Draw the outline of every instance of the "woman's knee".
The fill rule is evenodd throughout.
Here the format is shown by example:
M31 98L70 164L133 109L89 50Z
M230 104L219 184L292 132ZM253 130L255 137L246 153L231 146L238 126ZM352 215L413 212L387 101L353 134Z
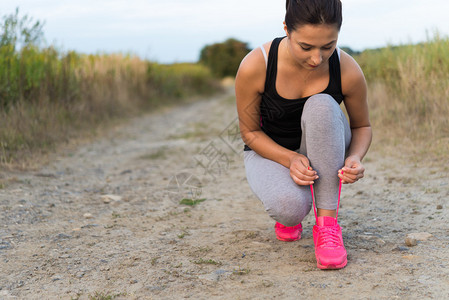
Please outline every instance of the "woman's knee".
M338 112L340 108L338 104L333 97L327 94L318 94L310 97L306 102L304 107L304 111L307 112L313 111L314 113L308 114L312 116L315 116L316 118L316 114L334 114Z
M301 121L302 126L307 126L307 124L315 128L331 128L342 116L342 112L337 102L330 95L324 94L318 94L309 98L306 103L303 110Z
M285 197L285 196L281 199L276 199L270 207L266 207L266 210L271 217L278 222L286 226L290 227L299 224L308 213L311 207L311 206L297 197Z

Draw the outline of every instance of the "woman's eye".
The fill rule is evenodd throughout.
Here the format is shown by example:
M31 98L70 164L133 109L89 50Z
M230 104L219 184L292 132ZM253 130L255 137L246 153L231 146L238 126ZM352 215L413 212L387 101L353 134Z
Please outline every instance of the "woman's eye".
M301 48L305 51L309 51L312 49L310 48L306 48L301 46Z
M333 48L331 47L324 47L321 49L326 50L330 50Z

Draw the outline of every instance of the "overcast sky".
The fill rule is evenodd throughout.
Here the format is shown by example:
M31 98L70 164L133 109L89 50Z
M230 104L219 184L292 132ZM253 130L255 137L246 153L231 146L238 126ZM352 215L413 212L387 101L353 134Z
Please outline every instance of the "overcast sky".
M130 52L145 58L164 63L197 61L201 48L208 44L221 42L231 36L247 43L252 48L283 34L283 20L285 12L285 1L269 0L129 0L0 0L0 15L10 14L19 6L20 15L27 14L37 20L45 21L44 31L47 42L58 46L64 50L75 50L83 53L114 52ZM449 22L447 16L449 9L449 0L342 0L344 20L339 39L339 46L348 46L356 50L360 50L394 44L424 41L428 32L431 37L436 29L444 36L449 36Z

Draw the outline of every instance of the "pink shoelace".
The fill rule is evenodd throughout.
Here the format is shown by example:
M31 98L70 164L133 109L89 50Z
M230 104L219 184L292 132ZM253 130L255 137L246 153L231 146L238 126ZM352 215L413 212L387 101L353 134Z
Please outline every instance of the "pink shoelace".
M326 232L329 234L320 234L319 237L318 245L321 245L321 247L330 248L334 248L338 246L341 246L341 242L338 235L338 228L339 227L336 226L332 227L325 227L321 228L320 232ZM339 182L339 186L338 201L336 212L336 220L337 222L338 214L338 210L340 205L341 191L342 185L342 181L340 178ZM313 202L313 206L316 220L318 218L317 213L317 209L316 209L314 192L313 185L310 185Z
M317 244L321 246L319 247L326 248L332 248L332 249L336 247L341 246L341 242L339 238L337 229L334 227L325 227L320 230L320 234L326 232L328 234L321 234L319 235Z
M336 219L335 217L336 221L338 217L338 212L340 204L341 191L342 185L342 181L343 180L339 179L339 185L338 202L336 212ZM311 192L312 196L314 212L315 213L315 217L317 220L317 212L315 204L314 190L313 185L310 185Z

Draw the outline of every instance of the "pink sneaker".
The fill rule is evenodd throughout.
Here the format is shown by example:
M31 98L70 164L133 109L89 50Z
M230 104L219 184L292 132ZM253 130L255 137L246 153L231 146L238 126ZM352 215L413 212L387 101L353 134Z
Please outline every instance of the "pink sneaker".
M275 227L275 231L277 239L283 241L289 242L299 240L301 237L302 230L302 226L301 223L295 226L289 227L285 226L280 223L276 222Z
M313 230L313 236L315 247L315 253L317 261L317 267L321 269L339 269L345 267L347 263L347 253L343 243L342 233L341 228L338 224L336 218L326 216L317 217L317 225L314 225Z

